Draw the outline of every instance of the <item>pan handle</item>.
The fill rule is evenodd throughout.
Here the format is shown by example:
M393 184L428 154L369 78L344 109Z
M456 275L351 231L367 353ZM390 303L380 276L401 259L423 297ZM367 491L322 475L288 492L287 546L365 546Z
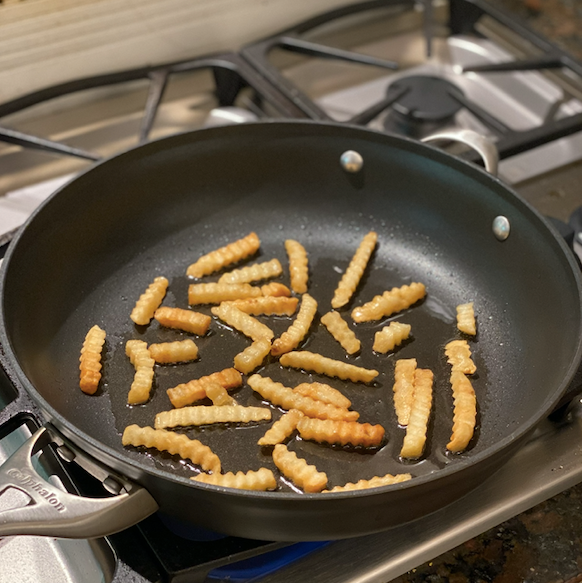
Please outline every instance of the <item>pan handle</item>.
M497 176L498 172L499 155L496 147L493 141L486 137L472 130L464 129L453 129L433 134L420 140L425 143L439 141L451 141L460 142L468 146L477 152L482 158L484 162L486 170L492 175Z
M27 506L0 511L0 537L23 534L67 538L95 538L119 532L147 517L158 509L157 503L145 489L123 477L114 474L108 469L87 457L62 438L52 439L62 448L61 456L69 461L75 460L83 467L98 478L109 491L116 492L116 496L101 498L86 498L63 491L41 477L32 465L32 456L39 447L41 438L51 438L47 427L40 427L0 468L0 495L10 487L24 493L31 499Z

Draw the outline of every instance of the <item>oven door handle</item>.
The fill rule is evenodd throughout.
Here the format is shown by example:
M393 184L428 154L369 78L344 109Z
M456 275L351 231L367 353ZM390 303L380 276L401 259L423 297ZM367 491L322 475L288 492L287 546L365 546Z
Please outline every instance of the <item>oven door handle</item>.
M93 538L105 536L128 528L155 512L159 507L147 490L124 477L116 475L97 462L86 457L78 464L86 469L89 464L106 489L115 493L114 497L88 498L65 492L40 476L33 466L32 457L37 449L52 439L47 427L41 427L15 452L0 467L0 495L10 488L21 491L30 498L29 505L0 511L0 537L14 535L36 535L65 538ZM57 449L61 456L71 462L82 454L63 440Z

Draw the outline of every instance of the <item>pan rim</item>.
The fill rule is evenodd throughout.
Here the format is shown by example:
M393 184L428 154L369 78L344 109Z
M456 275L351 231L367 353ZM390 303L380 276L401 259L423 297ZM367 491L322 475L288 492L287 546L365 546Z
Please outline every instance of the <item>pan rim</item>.
M469 467L483 462L505 450L533 430L551 411L568 388L582 361L582 273L572 252L550 223L533 207L500 179L471 163L451 155L429 144L419 142L407 137L338 122L306 120L267 120L242 124L243 128L268 125L295 126L301 125L331 127L340 131L351 130L362 136L370 136L403 144L421 154L427 153L432 160L460 172L472 174L494 185L521 208L521 212L529 213L532 219L541 223L554 243L558 245L575 282L578 296L578 342L568 369L558 386L551 391L536 414L523 422L509 435L475 455L461 459L438 470L402 483L362 490L311 494L279 491L269 492L245 491L196 482L162 469L141 464L132 458L92 437L55 410L28 379L21 366L6 329L4 302L5 295L4 290L12 256L28 226L50 201L79 178L108 162L144 149L193 135L202 136L226 131L224 127L203 128L153 140L147 144L135 146L93 164L60 187L35 210L19 230L9 247L0 270L0 360L5 367L10 368L26 392L39 406L50 422L70 438L104 454L123 466L129 466L139 475L146 473L153 477L232 497L254 498L268 500L316 500L318 504L325 499L336 500L345 498L378 496L389 490L404 490L443 478L460 474Z

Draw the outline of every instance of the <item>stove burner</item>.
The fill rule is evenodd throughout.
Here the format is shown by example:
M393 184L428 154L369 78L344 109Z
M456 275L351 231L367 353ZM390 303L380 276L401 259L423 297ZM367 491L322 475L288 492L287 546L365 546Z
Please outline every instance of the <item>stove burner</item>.
M396 96L386 120L386 129L400 132L415 137L419 137L451 121L456 113L461 109L464 98L464 94L461 89L445 79L433 76L423 75L416 75L402 78L395 81L388 86L387 97Z

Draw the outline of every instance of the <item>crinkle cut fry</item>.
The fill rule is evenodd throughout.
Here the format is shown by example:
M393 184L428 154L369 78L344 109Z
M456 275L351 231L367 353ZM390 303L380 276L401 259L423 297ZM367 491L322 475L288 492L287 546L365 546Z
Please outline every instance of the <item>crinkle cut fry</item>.
M327 484L327 475L323 472L319 472L316 467L307 463L304 459L300 458L283 444L276 444L273 453L273 459L278 469L297 486L310 493L320 492Z
M128 340L126 344L126 353L135 369L135 373L133 381L128 394L128 404L134 405L145 403L149 398L153 382L155 361L150 355L146 342L139 340Z
M207 446L196 440L189 439L186 435L164 430L159 430L148 427L143 427L133 424L125 428L122 438L122 442L124 446L131 445L136 447L141 446L158 449L160 451L166 451L173 455L177 454L184 459L189 459L194 463L201 466L203 470L220 473L221 469L221 465L219 457Z
M293 388L293 391L309 398L336 406L342 408L349 409L352 405L350 400L346 397L338 390L324 383L316 382L306 382L300 384Z
M350 329L348 325L338 312L330 311L321 317L321 321L334 338L344 349L350 355L354 354L360 350L361 344L354 332Z
M398 420L399 425L404 426L408 425L411 410L414 398L414 376L417 365L416 359L399 359L395 365L395 382L393 388L393 395L394 405Z
M382 319L407 308L411 306L421 299L426 295L426 288L422 283L414 282L409 285L404 285L399 288L394 288L385 292L381 295L376 296L369 302L361 306L355 308L352 312L352 319L358 323Z
M260 297L262 293L262 289L254 286L247 283L229 284L214 282L205 283L190 284L188 288L188 301L189 305L205 304L219 304L223 302L247 299Z
M297 427L300 434L303 439L316 441L321 443L338 444L344 446L350 444L354 446L373 447L379 446L382 442L385 432L384 428L380 425L372 425L369 423L360 423L354 422L314 419L305 417L298 422Z
M256 471L249 471L245 473L239 471L235 473L231 472L224 474L200 474L189 479L198 482L237 489L261 491L273 490L277 488L277 483L273 472L269 469L263 467Z
M268 327L255 318L237 308L229 302L225 302L216 307L212 308L211 312L216 316L245 335L249 337L254 341L258 340L262 338L266 338L270 341L274 336L273 331Z
M374 380L378 375L378 371L371 369L367 369L336 360L325 357L319 354L306 351L293 351L282 355L280 359L280 364L284 366L312 371L332 377L336 377L343 380L347 379L357 382L359 381L368 383Z
M409 337L411 329L411 325L393 321L387 326L383 327L382 330L375 333L373 348L374 351L384 354L393 349Z
M271 413L270 409L263 407L246 407L238 405L233 405L216 406L200 406L186 407L159 412L155 417L155 429L162 429L178 427L196 426L219 423L242 423L257 422L271 419Z
M276 382L268 377L263 377L257 373L247 379L248 385L265 399L276 405L288 410L297 409L301 411L307 416L323 419L338 419L350 421L356 421L359 417L359 413L355 411L351 411L305 397L299 394L295 393L293 389L286 387L281 383Z
M432 394L433 372L427 369L416 369L415 374L414 400L400 456L407 459L414 459L418 458L422 455L426 441L428 423L432 406Z
M225 388L217 382L209 381L205 386L206 396L211 399L213 405L218 406L237 405L237 402L230 396Z
M259 440L257 444L263 446L274 445L281 443L289 437L297 427L297 423L305 416L302 412L296 409L291 409L278 420L274 422L272 426L267 431Z
M102 363L101 365L102 351L107 333L95 324L88 332L83 343L79 360L80 380L80 389L87 394L94 394L97 389L101 376Z
M148 348L150 354L157 363L164 364L193 361L198 357L198 348L191 338L180 341L150 344Z
M285 240L285 247L289 261L289 269L291 282L291 286L294 292L301 294L307 292L308 274L308 258L307 253L303 245L297 241L292 239Z
M206 388L208 383L217 382L226 389L231 389L236 388L242 385L242 376L240 372L233 368L229 368L192 380L187 383L183 383L167 390L168 396L173 406L177 408L185 406L206 397Z
M199 278L212 273L252 255L257 252L260 246L260 241L256 233L252 232L245 237L200 257L197 261L189 266L186 273L189 276Z
M219 278L218 282L230 284L239 283L248 283L279 276L282 272L282 266L278 259L272 259L272 260L237 269L224 274Z
M278 282L270 282L272 283L261 285L260 290L263 296L282 297L291 297L291 290L286 286Z
M445 347L445 353L448 358L448 363L452 365L452 370L461 372L465 374L473 374L476 370L476 366L471 357L471 351L468 342L465 340L455 340L448 343Z
M193 311L179 308L161 307L156 310L154 317L162 326L170 328L177 329L193 333L197 335L202 336L206 334L211 323L211 319L208 315Z
M347 483L343 486L336 486L329 490L322 490L323 493L341 492L365 489L400 483L410 480L412 478L411 474L406 473L404 474L397 474L393 475L389 474L380 477L376 476L368 480L362 479L355 483Z
M476 335L476 323L473 302L461 304L456 307L457 317L457 327L459 331L472 336Z
M145 325L149 324L165 295L169 283L166 277L156 277L137 301L130 315L131 320L138 325Z
M457 453L464 451L467 447L473 436L476 422L477 409L477 405L475 392L469 379L461 372L457 371L453 371L451 375L451 383L453 392L454 406L453 426L450 441L447 445L447 449L452 452Z
M296 318L292 325L278 338L273 342L271 350L272 355L277 356L292 350L304 339L312 323L317 310L317 301L307 293L303 294L301 304Z
M234 367L242 373L249 374L260 366L265 358L269 354L271 347L271 341L267 338L260 338L260 339L253 341L252 344L239 353L234 358Z
M377 243L377 234L371 231L364 237L354 255L348 267L340 281L335 291L331 304L333 308L337 309L342 307L347 304L355 291Z
M265 315L265 316L280 315L292 316L295 312L299 301L298 298L282 296L262 296L254 298L235 300L231 302L238 309L252 316Z

